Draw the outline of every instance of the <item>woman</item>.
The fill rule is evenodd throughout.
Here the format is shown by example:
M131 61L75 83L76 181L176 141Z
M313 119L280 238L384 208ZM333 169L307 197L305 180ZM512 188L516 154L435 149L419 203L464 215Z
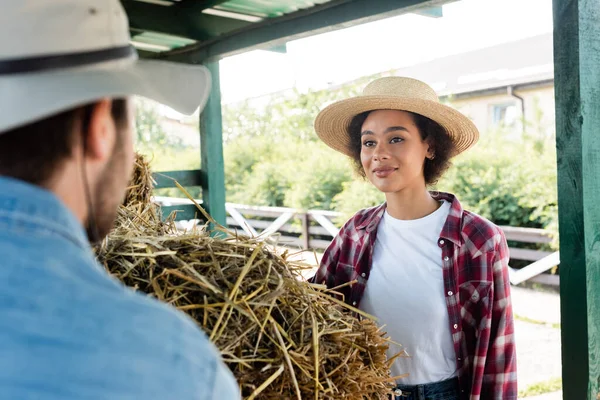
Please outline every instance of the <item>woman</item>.
M475 144L479 136L477 129L469 119L457 111L440 103L434 91L424 83L410 78L388 77L379 79L368 85L361 96L337 102L325 108L317 117L315 127L317 134L330 147L351 157L360 173L385 194L386 202L380 206L360 211L344 225L325 253L313 282L326 284L330 288L337 287L347 303L377 317L393 340L402 344L410 356L397 358L392 365L393 376L409 373L407 377L398 380L394 395L397 400L517 399L516 366L512 312L507 264L509 256L505 237L498 227L476 214L464 210L453 194L427 191L450 166L450 159ZM390 356L400 351L393 344L388 352Z

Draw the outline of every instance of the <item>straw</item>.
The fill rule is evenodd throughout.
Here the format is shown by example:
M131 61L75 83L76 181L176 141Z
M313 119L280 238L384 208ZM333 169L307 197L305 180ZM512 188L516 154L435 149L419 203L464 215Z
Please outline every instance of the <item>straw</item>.
M259 238L243 237L219 227L228 237L212 238L205 229L197 228L188 232L177 232L171 219L161 221L159 208L151 203L146 185L151 185L151 175L143 159L137 158L136 180L130 187L136 193L128 193L126 203L120 208L115 229L96 250L98 259L107 270L126 285L166 303L188 314L209 337L220 351L223 359L235 376L245 399L387 399L392 387L386 353L389 341L371 319L358 317L355 310L330 295L322 285L313 285L303 281L300 272L307 266L290 260Z

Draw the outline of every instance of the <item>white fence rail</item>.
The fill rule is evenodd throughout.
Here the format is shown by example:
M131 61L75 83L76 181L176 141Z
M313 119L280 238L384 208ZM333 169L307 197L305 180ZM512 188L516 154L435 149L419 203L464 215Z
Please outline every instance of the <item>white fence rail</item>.
M341 215L337 212L317 210L309 210L305 211L290 208L254 206L226 203L226 209L228 214L227 224L230 229L243 231L248 236L261 236L268 237L277 234L277 245L282 246L323 251L337 234L339 230L336 225ZM511 259L529 261L533 262L518 270L510 268L510 282L515 285L530 280L558 286L558 276L542 274L560 263L559 253L539 250L510 247ZM541 229L501 226L508 241L514 242L542 244L552 242L552 237L548 231ZM157 204L174 206L192 203L188 199L163 197L154 197ZM198 221L179 221L181 228L189 228Z

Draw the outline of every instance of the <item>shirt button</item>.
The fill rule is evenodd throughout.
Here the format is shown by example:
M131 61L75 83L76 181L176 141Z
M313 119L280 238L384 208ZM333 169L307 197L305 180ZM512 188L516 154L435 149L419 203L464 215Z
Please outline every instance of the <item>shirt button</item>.
M356 301L355 301L351 304L354 306L356 306Z
M444 245L445 241L443 239L439 241L440 246L441 245Z
M452 296L453 294L453 292L452 291L448 291L447 295L448 293L448 296Z
M363 278L366 277L366 273L362 273L361 275Z
M448 255L447 257L446 255L444 258L444 261L448 261L449 259Z
M459 325L455 324L453 325L454 329L457 329L459 327L457 326Z

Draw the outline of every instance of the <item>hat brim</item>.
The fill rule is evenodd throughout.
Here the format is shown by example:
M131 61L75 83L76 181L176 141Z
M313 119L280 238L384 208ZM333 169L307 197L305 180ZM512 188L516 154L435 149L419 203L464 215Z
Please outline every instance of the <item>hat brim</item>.
M55 114L71 108L107 97L116 98L134 95L142 96L166 105L183 114L189 115L199 108L203 108L210 92L211 80L209 71L204 66L180 64L153 60L120 60L96 65L92 67L78 68L56 71L0 76L0 133Z
M443 104L429 100L409 98L402 98L391 96L360 96L332 103L320 112L315 121L315 130L320 139L333 149L349 156L353 155L351 149L351 141L348 131L351 122L354 117L364 112L378 110L393 110L406 111L422 115L438 123L450 137L455 147L454 156L472 147L479 140L479 131L472 121L457 110Z

